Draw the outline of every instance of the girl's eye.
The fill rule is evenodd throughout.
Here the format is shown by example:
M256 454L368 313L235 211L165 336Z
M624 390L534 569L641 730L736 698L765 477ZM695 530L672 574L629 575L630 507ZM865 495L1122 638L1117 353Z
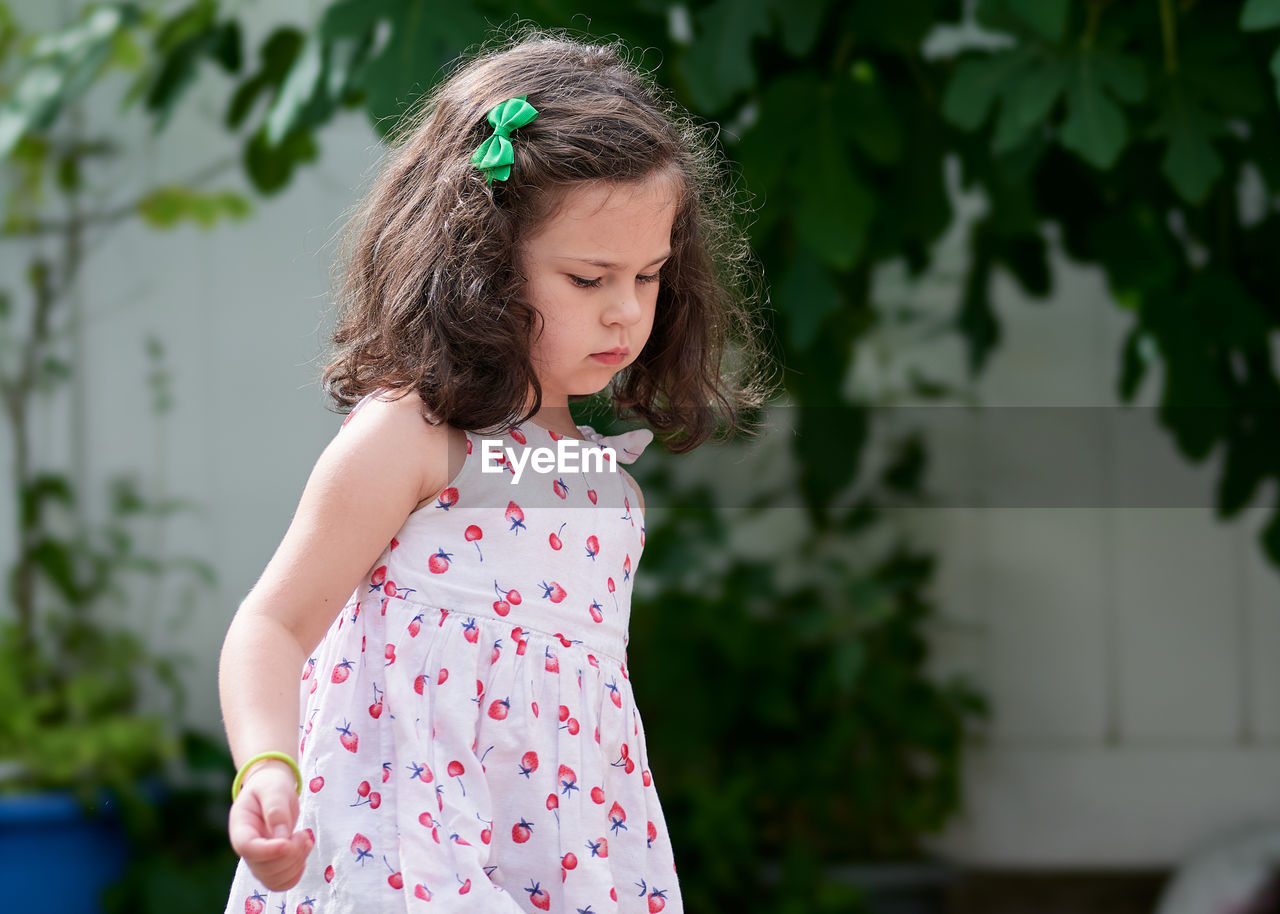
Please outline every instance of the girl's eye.
M593 279L587 279L572 274L568 274L572 282L579 288L596 288L602 285L602 279L598 277ZM652 274L638 274L636 278L638 282L647 284L658 282L660 278L660 272L656 272Z

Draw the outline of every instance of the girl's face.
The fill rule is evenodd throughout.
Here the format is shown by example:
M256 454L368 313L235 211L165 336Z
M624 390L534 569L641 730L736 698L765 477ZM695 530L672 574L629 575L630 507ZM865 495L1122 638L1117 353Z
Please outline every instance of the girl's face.
M525 243L521 252L527 297L543 318L543 331L531 346L533 365L542 388L542 405L555 419L542 422L548 427L572 427L567 411L569 394L592 394L606 387L612 376L637 358L651 331L663 265L671 254L671 233L677 206L676 181L664 172L638 183L616 184L589 182L565 191L557 211Z

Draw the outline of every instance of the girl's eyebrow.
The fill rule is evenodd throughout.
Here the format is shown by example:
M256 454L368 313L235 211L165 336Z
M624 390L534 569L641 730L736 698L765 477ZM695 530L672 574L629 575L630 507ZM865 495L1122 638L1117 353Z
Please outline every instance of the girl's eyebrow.
M569 255L557 255L559 259L576 261L608 270L613 270L620 269L619 265L609 262L588 258ZM650 261L646 266L652 266L671 257L672 251L668 251Z

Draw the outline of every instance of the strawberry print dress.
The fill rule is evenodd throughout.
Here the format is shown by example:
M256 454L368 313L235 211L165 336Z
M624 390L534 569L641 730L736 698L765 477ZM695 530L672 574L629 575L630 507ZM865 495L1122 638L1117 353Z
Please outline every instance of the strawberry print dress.
M234 878L226 914L383 914L389 912L496 914L683 914L671 844L647 758L644 730L631 688L626 656L631 591L646 533L635 490L622 471L589 455L593 444L613 447L618 463L632 463L654 436L645 428L606 438L584 424L580 442L528 421L497 434L467 433L467 455L461 470L439 497L409 515L300 671L301 718L298 757L304 778L298 829L310 829L316 841L299 884L284 892L267 891L241 860ZM547 471L547 457L562 447L579 458L559 461Z

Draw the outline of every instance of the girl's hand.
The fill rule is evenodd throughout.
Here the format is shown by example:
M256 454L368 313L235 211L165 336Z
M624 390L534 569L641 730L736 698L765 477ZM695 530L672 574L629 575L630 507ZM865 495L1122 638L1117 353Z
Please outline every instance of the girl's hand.
M230 809L228 830L231 844L236 853L243 858L256 878L272 891L281 891L296 885L304 870L307 856L315 844L309 831L294 832L299 811L295 777L290 768L279 761L267 761L254 766L247 774L237 798Z

